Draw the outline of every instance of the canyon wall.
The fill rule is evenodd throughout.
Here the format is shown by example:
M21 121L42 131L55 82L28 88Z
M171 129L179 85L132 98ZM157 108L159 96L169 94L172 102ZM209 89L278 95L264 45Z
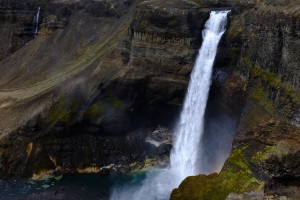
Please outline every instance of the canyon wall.
M0 2L0 71L0 177L38 177L44 174L73 172L78 173L90 172L99 173L107 173L115 170L125 172L135 169L147 168L153 165L165 165L171 147L169 138L180 111L195 57L202 42L202 31L212 9L231 9L227 30L219 46L210 98L224 113L240 117L240 124L231 155L225 164L221 173L208 176L202 175L186 179L178 189L174 190L171 199L224 199L231 193L242 193L248 191L265 191L275 195L277 190L288 196L298 194L299 160L300 90L299 67L299 39L300 35L299 0L275 0L202 1L158 0L151 1L109 0L97 1L87 0L77 1L73 0L31 1L6 0ZM38 37L33 37L33 20L39 6L41 9L41 17ZM145 140L150 137L157 137L157 133L165 144L157 148ZM287 177L293 181L287 184ZM205 188L200 193L198 188Z
M25 46L1 61L0 96L1 177L28 177L48 173L82 172L87 171L101 172L102 167L109 166L111 171L127 170L150 166L149 161L167 157L170 150L169 143L156 147L146 141L149 135L156 134L155 129L161 130L161 125L172 130L180 110L195 56L201 42L201 31L209 14L208 6L202 8L192 1L143 2L139 3L128 1L48 1L35 3L33 11L41 6L41 22L38 36L29 41ZM169 131L162 131L160 138L168 137Z
M217 86L213 93L220 104L227 109L231 107L234 111L242 109L241 119L238 131L233 143L233 149L223 168L219 174L203 175L188 178L171 194L171 199L219 199L280 198L299 199L299 156L300 144L298 139L299 135L299 68L300 64L299 59L299 22L300 18L299 11L300 1L243 1L237 2L233 8L228 29L221 46L222 48L219 57L225 59L219 65L226 65L229 72L223 82L217 81ZM237 102L242 102L243 106Z

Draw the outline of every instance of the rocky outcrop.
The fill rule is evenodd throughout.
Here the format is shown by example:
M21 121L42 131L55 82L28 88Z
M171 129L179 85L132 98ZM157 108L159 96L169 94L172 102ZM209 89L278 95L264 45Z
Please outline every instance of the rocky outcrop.
M219 174L205 175L201 175L193 177L189 177L182 182L178 189L172 191L171 199L226 199L247 199L246 195L257 192L263 194L256 198L263 199L264 196L286 196L292 199L299 198L298 193L299 189L298 185L299 161L299 143L298 139L299 133L299 129L275 120L271 120L259 125L249 131L239 133L235 140L233 149L222 170ZM245 194L244 195L229 195L230 193ZM203 188L201 191L199 188Z
M208 175L197 175L199 176L188 177L180 184L179 188L173 190L170 199L175 200L179 199L182 200L210 199L212 200L225 199L227 195L231 192L240 193L246 191L255 191L259 192L263 187L263 183L256 179L251 176L252 171L248 162L244 154L246 147L240 147L242 148L235 149L227 160L224 166L222 171L218 174L216 173Z
M0 173L0 177L32 177L35 179L42 179L47 176L56 174L69 173L99 173L103 174L112 173L124 173L137 170L144 170L154 166L165 166L167 161L166 157L171 149L169 144L160 143L156 146L146 139L158 130L142 130L128 134L126 137L122 136L116 137L95 135L95 131L91 127L82 134L81 126L77 131L75 127L70 129L70 136L62 135L64 131L60 131L55 127L57 129L46 135L35 138L30 135L26 135L26 129L23 133L19 133L6 139L1 139L0 150L1 148ZM39 133L31 130L36 137ZM168 130L164 130L161 135L168 133ZM94 131L94 134L89 133Z

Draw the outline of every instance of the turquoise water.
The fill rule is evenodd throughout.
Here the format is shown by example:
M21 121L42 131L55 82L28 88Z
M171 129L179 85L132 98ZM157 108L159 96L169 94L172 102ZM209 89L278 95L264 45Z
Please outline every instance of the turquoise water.
M0 180L0 199L10 199L14 200L21 199L39 199L43 198L44 200L49 199L74 199L83 200L87 199L92 200L92 199L103 200L109 199L109 197L113 188L124 185L132 186L139 185L145 178L145 173L133 173L135 174L123 175L107 175L107 176L91 174L75 175L70 174L42 181L23 180L3 181Z

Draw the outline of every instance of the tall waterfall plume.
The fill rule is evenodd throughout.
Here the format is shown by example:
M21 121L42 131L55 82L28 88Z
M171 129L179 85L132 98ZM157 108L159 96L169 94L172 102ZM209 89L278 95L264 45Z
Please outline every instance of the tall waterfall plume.
M35 30L34 35L36 37L38 33L39 22L40 14L40 8L39 6L38 11L36 15L33 20L33 25L35 26Z
M212 72L213 72L213 66L217 51L218 44L225 30L227 19L227 13L230 11L212 11L209 19L206 23L203 33L203 42L200 50L192 73L179 123L175 133L175 141L171 156L171 169L176 171L176 174L182 179L188 176L198 174L201 170L201 163L196 162L202 158L199 158L199 145L204 129L204 116L210 89Z
M175 132L175 138L171 155L171 163L170 167L166 169L150 171L148 172L144 181L141 186L117 188L112 192L111 200L127 200L131 199L136 200L164 200L168 199L172 189L176 188L187 176L195 175L201 173L201 163L197 163L201 154L199 147L204 128L204 116L210 89L213 66L217 51L218 44L225 30L227 19L227 15L229 11L212 11L209 19L206 23L203 33L203 41L201 49L199 51L195 65L191 75L191 79L189 85L179 123Z

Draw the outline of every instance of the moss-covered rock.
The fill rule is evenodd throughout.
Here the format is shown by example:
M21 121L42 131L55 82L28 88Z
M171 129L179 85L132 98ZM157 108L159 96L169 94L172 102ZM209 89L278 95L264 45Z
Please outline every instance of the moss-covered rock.
M76 100L60 99L51 107L46 116L46 117L45 121L49 123L52 126L59 122L66 123L64 124L69 124L71 123L75 113L77 112L81 104L81 102L80 100Z
M83 114L85 118L86 117L99 117L99 115L101 115L104 111L105 108L103 104L99 102L94 104L93 104L86 109Z
M294 87L290 84L282 81L280 77L274 73L272 73L257 66L250 66L249 73L250 71L250 98L256 103L260 105L262 109L271 114L276 115L283 120L291 122L296 124L300 124L300 95Z
M272 146L266 146L264 150L257 152L257 156L253 157L253 162L259 169L273 178L282 178L299 177L300 175L299 159L300 147L295 145L289 141L281 140L276 143Z
M171 197L172 200L178 199L201 200L212 199L220 200L224 199L231 193L241 194L249 192L264 192L275 195L280 194L279 189L280 185L286 183L280 181L295 177L299 177L300 167L299 169L300 155L300 143L298 138L300 133L300 129L278 121L260 121L260 125L254 127L245 133L239 133L238 137L236 138L234 148L226 162L223 168L219 174L204 175L200 175L186 178L177 189L173 190ZM291 191L283 194L292 197L296 195ZM275 186L270 187L269 185L275 182ZM293 185L290 187L298 187Z
M262 190L264 185L262 182L253 177L249 164L245 157L244 153L247 146L243 146L235 149L230 156L226 162L224 167L219 174L201 175L193 177L189 177L182 182L178 189L174 190L171 195L171 200L204 200L208 199L213 200L219 200L224 199L231 193L240 193L254 191L258 192Z
M113 108L118 110L122 109L124 105L122 101L119 99L115 97L112 97L110 100L110 104L111 104Z

